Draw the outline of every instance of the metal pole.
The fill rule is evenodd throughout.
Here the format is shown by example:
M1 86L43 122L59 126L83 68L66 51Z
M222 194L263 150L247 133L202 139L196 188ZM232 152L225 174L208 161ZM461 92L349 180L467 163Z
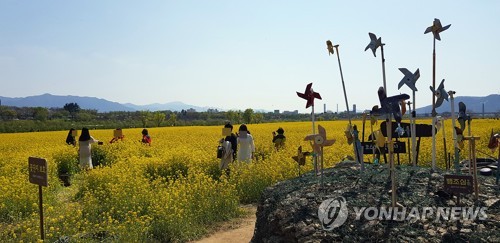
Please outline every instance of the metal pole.
M383 48L384 44L381 44L381 54L382 64L383 80L383 85L385 92L386 90L386 94L387 96L388 92L386 85L386 78L385 67L385 63L384 50Z
M471 137L470 143L471 143L472 157L471 155L473 166L473 174L474 182L475 200L479 199L478 198L478 190L477 171L477 167L475 149L475 140L478 139L479 141L479 137Z
M446 143L445 126L445 120L443 116L442 119L442 125L441 123L443 136L444 152L444 159L446 166L446 170L449 170L447 156L447 148Z
M312 115L311 113L312 121L312 127L313 133L311 134L316 134L315 129L315 120L314 103L312 106ZM314 152L313 155L313 162L316 176L318 173L317 156Z
M45 239L44 230L44 225L43 208L43 200L42 187L43 186L39 185L39 203L40 221L40 230L41 240L43 241Z
M415 104L416 100L415 95L415 91L413 91L413 110L411 113L411 119L412 117L411 126L411 130L412 148L412 162L413 166L416 166L417 162L416 142L416 106Z
M393 152L392 131L392 114L387 115L389 118L387 124L388 145L389 155L389 161L391 177L391 186L392 190L391 194L392 208L396 207L396 185L395 172L395 168L393 156Z
M459 157L460 157L459 153L459 149L458 145L456 129L455 130L456 122L455 114L454 101L454 96L455 92L453 91L449 91L448 94L450 95L451 111L452 127L454 146L454 157L455 155L454 162L455 172L458 173L460 173Z
M320 176L321 183L321 187L322 189L324 185L323 182L323 163L324 159L323 152L323 146L321 146L321 178Z
M436 136L435 138L436 132L434 127L436 123L436 115L437 115L435 107L435 95L436 94L432 93L432 170L436 170ZM432 82L432 86L434 91L435 89L435 84L436 64L436 53L435 46L436 40L437 39L433 38L433 65Z

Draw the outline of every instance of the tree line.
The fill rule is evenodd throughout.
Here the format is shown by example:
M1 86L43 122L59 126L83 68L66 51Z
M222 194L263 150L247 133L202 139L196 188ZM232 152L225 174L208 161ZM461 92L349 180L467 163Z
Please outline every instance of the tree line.
M124 111L102 112L90 109L81 109L77 103L67 103L61 108L27 107L0 106L0 133L19 132L42 131L66 130L73 128L79 129L84 126L90 129L133 128L139 128L173 126L191 126L222 125L229 121L236 125L242 123L251 124L290 121L306 121L310 120L310 114L287 114L270 112L266 113L259 113L250 108L245 109L244 111L238 110L221 111L213 110L198 112L191 110L172 111L168 110L162 111ZM342 114L333 114L330 113L317 115L317 120L331 120L342 118Z

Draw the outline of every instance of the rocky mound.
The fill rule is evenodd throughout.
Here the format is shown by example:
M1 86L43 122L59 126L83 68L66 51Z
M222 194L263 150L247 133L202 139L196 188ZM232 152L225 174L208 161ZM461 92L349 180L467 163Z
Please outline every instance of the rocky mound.
M457 197L443 190L445 170L433 172L428 168L405 166L397 166L396 173L398 183L397 192L398 202L402 207L390 208L391 202L389 169L387 165L372 166L367 164L365 173L360 174L358 166L352 162L343 162L332 168L326 169L324 173L323 186L321 188L320 177L311 172L294 179L278 183L264 191L257 209L257 219L252 242L375 242L384 241L467 242L500 242L500 202L499 195L500 189L493 176L478 176L479 198L475 202L473 194L461 194L460 205L457 205ZM347 209L347 214L342 214L342 206ZM325 209L318 214L320 205Z

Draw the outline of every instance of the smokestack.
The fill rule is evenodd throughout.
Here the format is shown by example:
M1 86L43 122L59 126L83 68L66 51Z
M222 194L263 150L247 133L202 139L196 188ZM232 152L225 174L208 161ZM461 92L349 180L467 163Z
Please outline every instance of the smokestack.
M324 113L326 113L326 104L324 104Z

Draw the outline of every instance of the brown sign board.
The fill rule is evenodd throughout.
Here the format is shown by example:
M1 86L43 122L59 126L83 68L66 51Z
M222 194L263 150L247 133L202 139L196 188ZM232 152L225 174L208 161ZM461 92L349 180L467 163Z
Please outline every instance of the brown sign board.
M41 158L33 157L29 157L28 162L29 168L29 182L38 185L47 187L48 185L48 177L47 162L45 159Z
M462 193L471 194L473 191L473 176L471 175L444 175L444 190L448 192L455 193Z
M375 154L380 154L379 150L377 148L376 150L376 145L371 142L361 142L363 149L363 154L373 154L373 149L375 149ZM406 153L406 147L405 142L397 141L398 142L394 142L394 153ZM388 154L388 149L387 145L384 147L380 147L381 150L384 149L386 154L387 152Z

